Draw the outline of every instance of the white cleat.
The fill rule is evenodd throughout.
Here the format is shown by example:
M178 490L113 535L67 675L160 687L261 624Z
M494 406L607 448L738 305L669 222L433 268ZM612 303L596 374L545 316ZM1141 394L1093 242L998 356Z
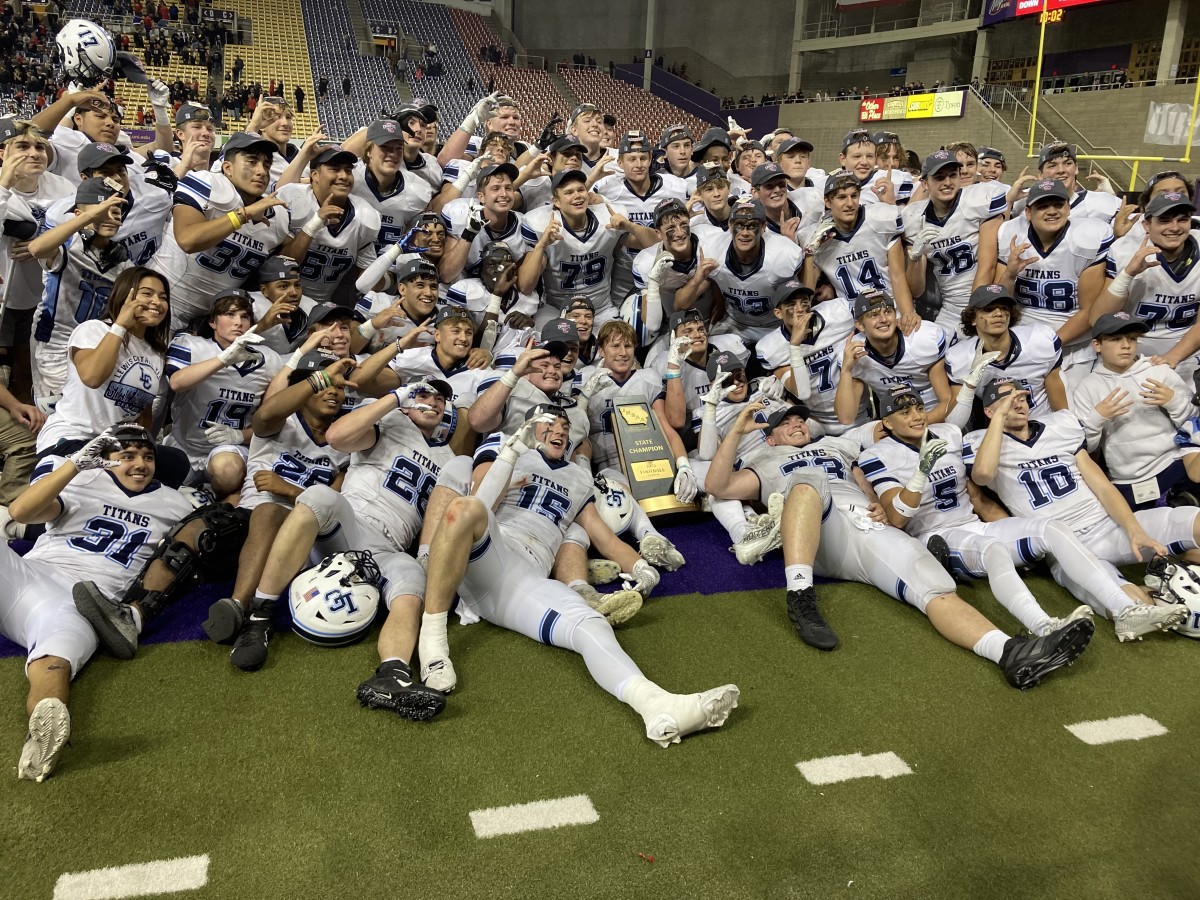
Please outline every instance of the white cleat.
M447 657L439 657L426 662L422 660L421 680L427 687L446 693L452 692L456 686L456 673L451 660Z
M588 561L588 582L592 585L602 585L610 583L618 578L621 573L620 565L614 561L606 559L593 559Z
M30 717L28 727L29 732L19 760L18 775L20 779L31 780L41 783L51 774L71 735L71 723L69 711L63 702L55 698L45 698L36 705Z
M1051 617L1048 624L1041 629L1036 636L1044 636L1063 627L1072 622L1085 619L1089 621L1094 621L1094 611L1088 606L1082 603L1065 618L1059 618Z
M782 545L782 536L778 523L767 515L762 515L759 520L746 531L742 539L730 548L735 554L739 562L745 565L753 565L761 561L766 554Z
M603 615L610 625L614 626L622 624L630 619L640 610L644 599L638 591L629 589L606 594L597 591L590 585L577 585L573 587L589 607Z
M642 558L655 567L668 571L675 571L684 565L685 559L675 546L668 539L658 534L647 534L639 544L639 552Z
M1114 617L1114 625L1117 638L1121 642L1135 639L1141 640L1142 636L1157 629L1164 631L1171 630L1182 624L1186 620L1187 610L1180 606L1151 606L1143 604L1136 604L1127 608Z
M724 724L731 712L738 704L740 692L736 685L728 684L699 694L679 695L666 695L663 702L663 709L645 717L647 737L664 748L679 742L683 737L705 728L716 728Z

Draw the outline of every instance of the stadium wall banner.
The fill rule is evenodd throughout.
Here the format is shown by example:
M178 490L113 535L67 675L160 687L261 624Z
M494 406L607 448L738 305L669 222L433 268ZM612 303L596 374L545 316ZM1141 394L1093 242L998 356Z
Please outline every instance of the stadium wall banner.
M953 117L961 117L965 114L966 91L948 91L943 92L890 97L870 98L860 102L860 122L868 122Z
M1186 142L1186 134L1191 115L1191 105L1184 103L1161 103L1152 101L1149 105L1143 141L1148 144L1156 144L1172 146L1183 146ZM1199 119L1193 133L1191 142L1193 146L1199 144L1200 121Z
M205 8L201 10L201 16L203 21L215 21L230 25L233 25L235 21L235 13L231 10L221 9Z

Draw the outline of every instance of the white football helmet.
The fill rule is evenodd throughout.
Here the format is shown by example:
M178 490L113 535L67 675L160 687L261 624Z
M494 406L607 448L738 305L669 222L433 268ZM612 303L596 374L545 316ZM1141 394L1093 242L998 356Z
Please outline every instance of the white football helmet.
M601 518L615 534L620 535L628 526L633 514L633 498L628 487L615 478L606 479L602 473L595 477L594 486L594 501Z
M1182 607L1187 610L1187 618L1175 629L1179 634L1200 639L1200 567L1193 567L1171 557L1159 556L1151 560L1147 567L1144 583L1152 595L1157 605Z
M61 28L56 37L56 41L64 70L69 79L87 88L94 87L111 76L116 58L116 48L110 33L100 25L84 19L72 19Z
M369 551L347 551L328 557L318 565L298 575L291 584L289 600L293 629L297 634L313 643L326 646L345 646L357 640L371 627L379 606L381 574Z

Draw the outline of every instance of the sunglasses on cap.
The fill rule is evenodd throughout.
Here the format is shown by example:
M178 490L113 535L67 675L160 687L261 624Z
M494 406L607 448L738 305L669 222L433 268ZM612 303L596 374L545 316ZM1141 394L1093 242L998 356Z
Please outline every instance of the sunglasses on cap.
M210 121L213 117L211 111L207 106L201 106L194 104L189 104L191 108L188 110L189 121Z
M874 139L877 144L894 143L901 143L898 134L891 132L878 132Z
M287 101L281 96L264 96L260 102L281 106L288 106Z
M1176 179L1182 181L1186 184L1187 180L1183 174L1177 171L1163 171L1155 174L1148 179L1146 189L1147 191L1151 190L1159 183L1166 180Z
M581 103L573 110L569 118L569 122L574 122L579 116L586 114L599 112L598 107L593 104L587 103Z
M870 132L866 130L857 130L848 133L845 138L843 144L844 147L859 143L874 143L873 138Z

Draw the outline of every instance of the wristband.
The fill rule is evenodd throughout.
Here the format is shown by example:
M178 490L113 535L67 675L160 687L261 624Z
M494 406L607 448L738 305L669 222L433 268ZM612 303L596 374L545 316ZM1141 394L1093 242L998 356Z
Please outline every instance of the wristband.
M685 456L682 456L676 459L676 465L677 471L685 469L691 470L690 461L689 457Z
M957 396L957 404L968 404L973 403L976 388L968 383L963 383L960 387Z
M502 299L500 295L494 294L490 294L490 298L487 306L485 310L485 315L493 315L498 316L502 310Z
M310 388L314 394L320 393L323 388L316 372L307 377L306 381Z
M304 350L296 350L287 361L286 366L294 371L299 366L300 362L304 355Z
M239 229L243 223L236 212L232 211L226 214L235 232Z
M664 375L664 379L670 380L671 379L677 379L681 377L681 373L677 371L673 373L669 371Z
M358 333L364 338L369 340L377 334L378 329L370 319L357 326Z
M124 340L128 336L128 332L125 327L115 323L113 323L109 329L109 333L117 336L120 340Z
M1111 295L1118 298L1124 298L1128 296L1133 280L1133 276L1123 269L1113 280L1108 286L1108 290Z
M519 381L519 378L512 369L508 369L500 378L500 383L510 389L514 389Z
M479 232L478 229L472 230L465 227L461 234L461 238L469 243L473 241Z
M789 362L792 367L797 368L803 368L805 364L804 352L801 347L794 345L789 345Z
M901 500L900 491L893 496L892 505L895 510L905 516L911 518L917 514L919 508L910 506Z
M311 217L302 228L302 232L312 238L316 236L325 226L324 219L318 212Z

